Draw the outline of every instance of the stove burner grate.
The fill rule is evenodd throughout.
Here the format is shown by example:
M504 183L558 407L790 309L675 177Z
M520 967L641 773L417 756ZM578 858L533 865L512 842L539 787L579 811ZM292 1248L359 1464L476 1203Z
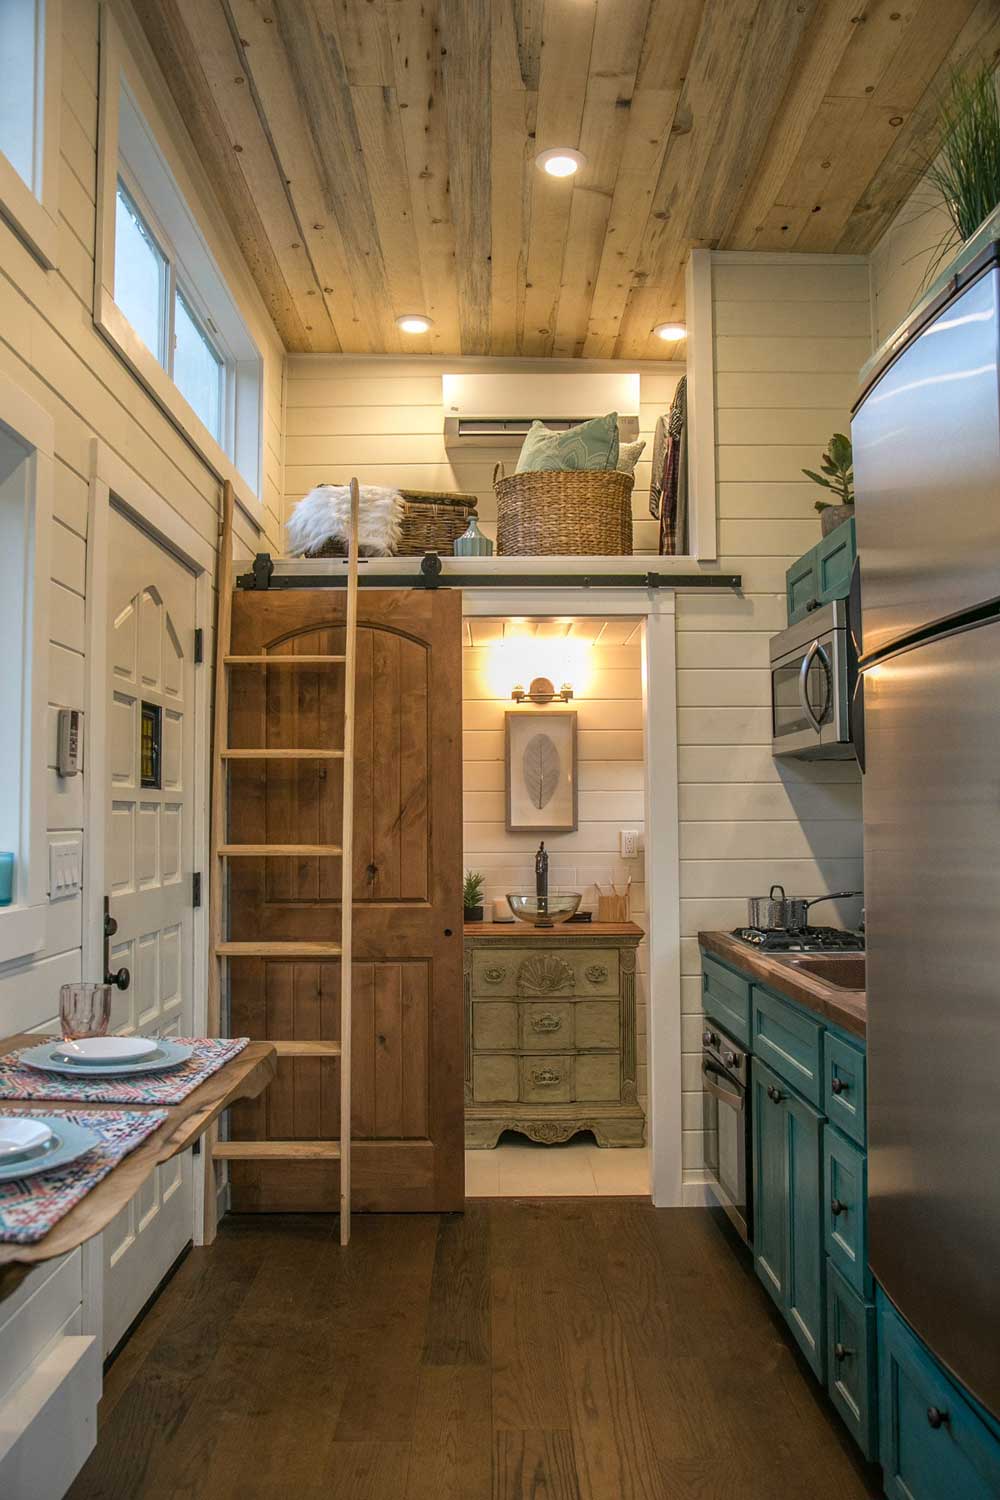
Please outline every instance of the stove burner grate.
M766 929L745 927L736 929L733 934L739 940L765 952L863 952L865 947L863 936L855 932L828 927L809 927L801 929Z

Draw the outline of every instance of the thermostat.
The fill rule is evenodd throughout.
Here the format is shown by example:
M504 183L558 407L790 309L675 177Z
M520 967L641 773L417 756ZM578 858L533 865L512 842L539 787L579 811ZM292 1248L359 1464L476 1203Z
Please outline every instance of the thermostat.
M58 713L57 758L57 771L62 778L76 775L82 768L82 753L83 713L77 709L61 708Z

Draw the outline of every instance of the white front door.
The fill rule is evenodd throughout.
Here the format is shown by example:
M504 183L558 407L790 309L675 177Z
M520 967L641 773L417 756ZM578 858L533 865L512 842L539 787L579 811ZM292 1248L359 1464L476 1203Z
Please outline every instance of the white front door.
M132 979L127 991L114 990L113 1030L189 1036L193 1023L192 823L195 752L194 634L196 625L196 583L193 574L165 548L114 507L109 519L106 777L108 781L105 869L105 889L117 930L111 942L110 969L128 968ZM115 1346L192 1235L192 1172L190 1151L160 1168L104 1233L104 1352Z

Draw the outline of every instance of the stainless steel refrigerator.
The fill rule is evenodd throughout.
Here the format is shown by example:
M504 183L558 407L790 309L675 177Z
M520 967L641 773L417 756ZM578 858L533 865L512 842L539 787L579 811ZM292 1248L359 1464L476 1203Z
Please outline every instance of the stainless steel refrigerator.
M1000 1418L1000 547L1000 369L998 365L998 247L994 245L915 321L873 371L853 419L860 566L868 1020L869 1223L871 1267L887 1295L955 1377Z

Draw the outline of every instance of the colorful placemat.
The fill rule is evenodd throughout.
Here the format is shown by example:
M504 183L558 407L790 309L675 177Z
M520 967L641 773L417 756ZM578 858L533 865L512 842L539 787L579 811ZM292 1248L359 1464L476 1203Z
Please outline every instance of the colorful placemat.
M66 1112L65 1118L97 1134L100 1142L74 1162L27 1178L0 1183L0 1243L32 1244L41 1239L126 1156L168 1118L165 1109L140 1112L115 1110L99 1114Z
M50 1074L19 1063L19 1051L0 1056L0 1099L40 1101L51 1100L129 1105L175 1105L244 1049L249 1044L249 1037L227 1039L169 1038L194 1047L193 1055L186 1063L162 1074L150 1073L131 1078L121 1077L88 1078Z

